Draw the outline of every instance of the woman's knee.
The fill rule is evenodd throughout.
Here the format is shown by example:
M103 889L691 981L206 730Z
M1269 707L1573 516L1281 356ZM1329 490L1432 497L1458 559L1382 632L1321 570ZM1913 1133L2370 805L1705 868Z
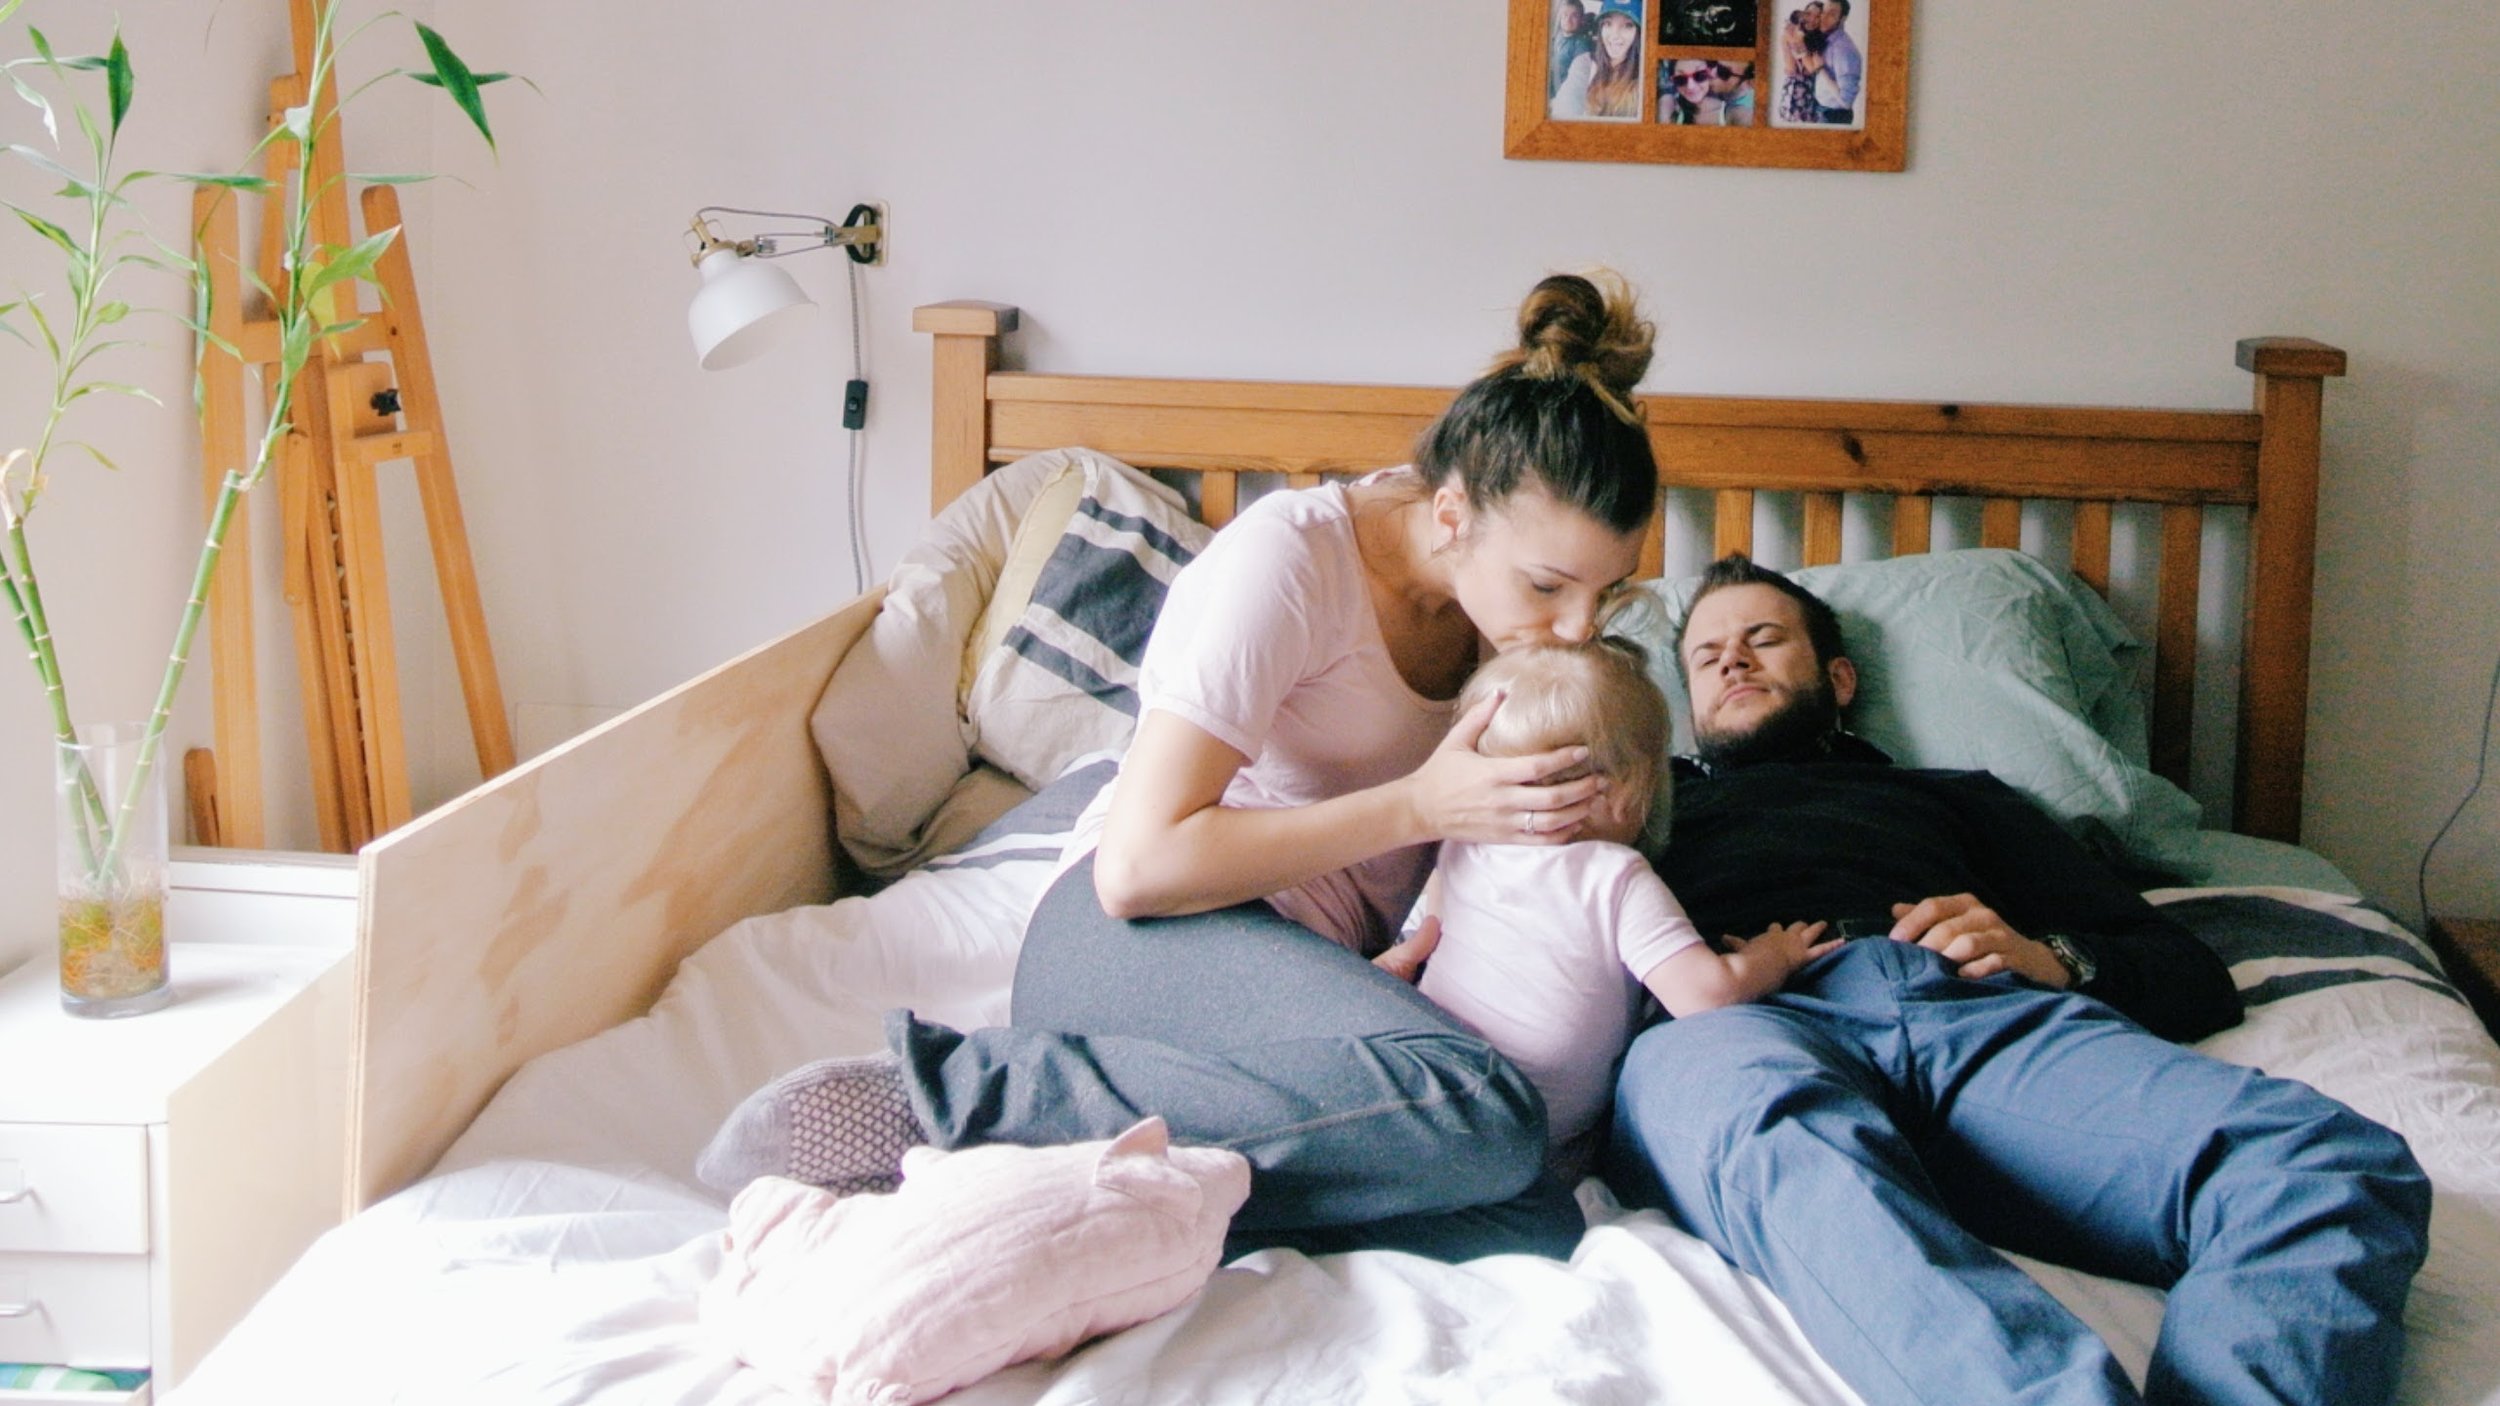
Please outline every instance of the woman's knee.
M1548 1150L1548 1125L1543 1099L1530 1080L1509 1060L1483 1039L1454 1029L1447 1031L1423 1030L1384 1039L1428 1070L1433 1089L1424 1096L1436 1104L1453 1155L1439 1173L1445 1198L1454 1206L1505 1202L1526 1192L1544 1171Z

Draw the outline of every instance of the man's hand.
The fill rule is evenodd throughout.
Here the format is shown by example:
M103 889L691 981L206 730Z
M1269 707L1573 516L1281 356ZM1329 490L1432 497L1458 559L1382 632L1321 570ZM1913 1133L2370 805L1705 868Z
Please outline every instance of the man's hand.
M1897 903L1891 909L1897 921L1889 935L1895 940L1915 943L1937 953L1955 965L1958 975L1974 980L2010 971L2055 988L2066 988L2070 979L2068 971L2046 945L2016 932L1994 911L1970 893L1929 898L1917 904Z
M1437 916L1425 916L1418 925L1414 933L1372 959L1375 966L1411 985L1418 984L1425 965L1440 939L1441 924Z

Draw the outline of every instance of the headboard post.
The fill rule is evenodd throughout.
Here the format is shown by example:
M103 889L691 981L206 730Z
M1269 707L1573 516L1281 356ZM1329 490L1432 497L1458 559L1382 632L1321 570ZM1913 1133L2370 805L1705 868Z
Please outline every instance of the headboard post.
M1018 325L1019 311L1014 306L978 301L949 301L915 308L913 329L933 335L933 431L931 465L931 512L938 512L979 481L987 470L988 427L987 376L997 366L998 338Z
M2252 516L2247 614L2239 708L2235 828L2246 834L2297 843L2301 822L2320 456L2323 379L2346 374L2346 354L2335 347L2302 338L2268 337L2243 340L2237 344L2237 365L2255 374L2255 405L2263 421L2257 461L2258 493Z

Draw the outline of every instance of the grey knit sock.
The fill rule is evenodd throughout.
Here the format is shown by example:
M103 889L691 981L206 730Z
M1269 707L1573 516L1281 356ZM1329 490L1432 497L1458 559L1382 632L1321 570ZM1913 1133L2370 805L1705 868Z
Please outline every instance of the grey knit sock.
M882 1050L872 1055L824 1060L803 1066L764 1085L734 1110L696 1161L697 1177L715 1189L734 1193L759 1176L776 1175L821 1186L840 1194L892 1191L899 1184L902 1153L929 1140L912 1110L897 1056Z

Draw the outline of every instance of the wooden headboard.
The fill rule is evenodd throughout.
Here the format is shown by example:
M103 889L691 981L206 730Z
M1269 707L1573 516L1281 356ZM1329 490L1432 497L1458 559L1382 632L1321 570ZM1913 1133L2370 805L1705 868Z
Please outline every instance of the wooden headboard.
M2151 732L2154 770L2184 787L2189 781L2204 510L2214 506L2251 509L2234 799L2235 827L2248 834L2296 842L2300 824L2323 378L2344 374L2344 352L2303 338L2266 337L2239 342L2236 361L2256 378L2253 412L1673 396L1641 396L1664 487L1708 494L1714 551L1753 550L1756 494L1799 495L1803 565L1840 561L1844 504L1853 495L1889 509L1891 555L1928 551L1940 498L1980 500L1980 544L2020 549L2026 501L2071 503L2071 567L2098 591L2110 592L2113 507L2129 502L2161 505ZM935 338L933 508L942 508L990 468L1043 449L1083 444L1142 468L1193 475L1202 517L1219 527L1236 511L1242 475L1278 475L1292 487L1409 461L1418 436L1455 394L1450 388L1063 376L997 370L999 339L1018 323L1014 307L957 301L918 308L914 326ZM1665 555L1663 507L1644 551L1644 573L1659 574Z
M513 769L364 847L348 1203L360 1207L424 1174L522 1063L647 1011L686 954L739 918L829 899L836 885L830 794L808 723L827 678L879 612L875 589L820 620L743 655ZM2299 823L2322 377L2342 374L2342 352L2289 338L2241 342L2239 364L2256 374L2255 413L1667 397L1643 398L1666 485L1700 491L1716 549L1752 546L1755 494L1798 494L1800 557L1811 564L1840 558L1845 502L1880 507L1896 553L1926 550L1944 497L1977 497L1980 541L2018 546L2024 500L2071 501L2071 559L2087 580L2109 586L2113 504L2159 504L2155 748L2162 771L2183 778L2194 670L2200 515L2210 506L2253 507L2236 815L2242 831L2291 840ZM1054 376L998 371L1000 338L1017 323L1013 308L952 302L919 309L914 322L935 340L933 498L942 507L996 465L1040 449L1084 445L1188 479L1205 517L1219 525L1234 514L1248 473L1300 484L1401 462L1452 391L1416 388ZM1653 531L1647 561L1658 570L1665 539Z

